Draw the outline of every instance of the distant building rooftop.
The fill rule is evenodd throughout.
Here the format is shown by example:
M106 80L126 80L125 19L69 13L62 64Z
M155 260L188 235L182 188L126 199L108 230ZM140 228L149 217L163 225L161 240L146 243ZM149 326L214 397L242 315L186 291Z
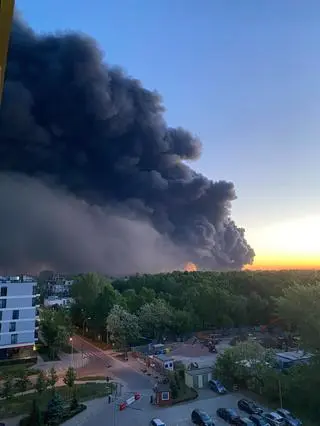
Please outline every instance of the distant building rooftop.
M155 349L160 349L164 348L164 344L154 344L151 346Z
M310 359L312 356L312 355L303 351L299 350L300 351L293 351L277 353L277 357L288 361L297 361Z
M190 370L186 370L185 373L186 374L193 376L196 376L210 373L214 369L211 367L206 367L204 368L197 368Z
M159 355L154 355L154 358L158 359L163 362L172 361L173 361L175 360L171 357L166 356L168 355L162 354L157 354Z
M32 282L36 282L36 279L33 277L25 275L17 275L15 276L0 276L0 283L20 283L27 282L31 283Z
M156 393L157 392L166 392L170 391L170 384L166 383L157 383L155 386Z

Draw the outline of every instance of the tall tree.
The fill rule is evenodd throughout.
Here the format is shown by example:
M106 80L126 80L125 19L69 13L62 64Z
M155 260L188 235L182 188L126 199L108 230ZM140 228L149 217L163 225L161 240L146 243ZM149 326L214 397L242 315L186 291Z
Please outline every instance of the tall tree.
M217 377L227 384L240 383L247 383L248 380L253 378L259 381L261 386L266 370L271 370L275 362L274 353L272 350L267 350L258 343L254 342L244 342L236 345L235 347L229 348L222 354L217 359L214 370Z
M62 346L66 344L72 332L72 328L70 319L66 312L62 311L57 311L49 309L44 309L41 313L40 330L43 338L45 342L49 349L49 355L51 359L55 359L57 354L62 347Z
M71 294L75 301L79 304L86 308L90 311L98 295L102 292L104 287L109 283L106 278L95 273L90 273L86 274L82 274L76 277L73 283L71 290Z
M54 391L55 386L58 380L58 376L56 371L54 367L52 367L49 372L49 374L47 380L49 387Z
M320 354L320 282L314 282L316 283L303 285L296 283L283 290L283 295L276 300L278 309L279 316L287 323L289 329L297 329L301 336L305 347Z
M25 392L27 389L29 384L31 383L28 377L27 371L24 369L19 372L18 377L16 382L16 386L19 392Z
M70 367L67 370L66 374L63 380L64 380L65 385L70 389L71 391L74 386L76 378L76 372L74 368Z
M135 342L139 337L140 333L140 329L137 316L128 312L122 307L118 305L115 305L108 316L106 323L108 330L111 335L111 340L119 347L124 348L128 345Z
M106 282L101 292L96 298L93 304L93 309L90 313L91 320L90 321L90 327L93 327L97 332L101 334L105 329L105 323L108 316L112 308L116 303L119 296L110 283Z
M171 324L172 322L172 312L168 305L165 301L157 298L154 302L148 303L142 306L139 312L139 322L142 329L143 333L149 337L155 338L159 340L164 336L164 334Z
M60 424L62 418L63 412L63 401L59 393L55 392L51 400L49 401L47 409L47 424L50 426L55 426Z
M183 310L174 310L172 316L172 320L170 325L170 329L179 336L183 336L186 333L188 333L192 331L195 323L196 321L192 312L188 312Z
M45 372L41 370L38 375L37 378L35 385L35 388L39 395L42 395L46 390L48 385L47 378Z

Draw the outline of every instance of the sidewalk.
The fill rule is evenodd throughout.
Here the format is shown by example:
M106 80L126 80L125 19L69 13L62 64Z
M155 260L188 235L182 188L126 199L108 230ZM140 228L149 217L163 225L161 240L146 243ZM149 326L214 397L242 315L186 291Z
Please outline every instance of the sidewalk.
M56 369L57 374L62 374L70 367L77 369L85 367L88 363L90 359L83 357L82 353L74 353L72 358L71 354L59 353L60 361L52 361L44 362L40 356L38 358L38 362L33 368L45 371L49 371L52 367Z

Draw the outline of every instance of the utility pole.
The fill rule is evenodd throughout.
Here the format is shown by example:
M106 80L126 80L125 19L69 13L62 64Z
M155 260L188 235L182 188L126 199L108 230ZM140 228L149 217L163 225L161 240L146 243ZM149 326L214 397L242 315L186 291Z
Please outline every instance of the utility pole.
M279 394L280 406L281 410L283 407L283 401L282 392L282 388L280 379L278 379Z
M82 331L82 335L84 336L85 329L85 325L87 321L91 320L91 317L86 317L85 319L84 317Z
M5 76L7 61L7 56L9 44L10 34L12 25L14 10L15 0L0 0L0 105L1 103L4 86Z
M115 382L114 400L114 409L113 422L113 426L116 426L116 420L117 406L116 401L118 394L118 384L119 383Z
M71 337L70 336L69 340L71 344L71 354L72 364L72 368L74 368L74 353L73 338Z

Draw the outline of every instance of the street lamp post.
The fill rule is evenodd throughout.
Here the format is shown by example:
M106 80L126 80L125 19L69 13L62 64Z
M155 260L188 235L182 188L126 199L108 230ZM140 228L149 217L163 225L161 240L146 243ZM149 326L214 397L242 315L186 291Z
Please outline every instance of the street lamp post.
M71 344L71 354L72 364L72 368L74 365L74 351L73 342L73 338L71 337L70 336L69 340Z
M91 317L86 317L88 318L84 318L83 323L82 331L82 335L84 336L85 326L86 321L91 320Z
M113 426L116 426L117 420L117 397L122 395L122 386L124 386L120 383L115 381L111 382L115 385L114 391L113 395L114 395L113 418Z

